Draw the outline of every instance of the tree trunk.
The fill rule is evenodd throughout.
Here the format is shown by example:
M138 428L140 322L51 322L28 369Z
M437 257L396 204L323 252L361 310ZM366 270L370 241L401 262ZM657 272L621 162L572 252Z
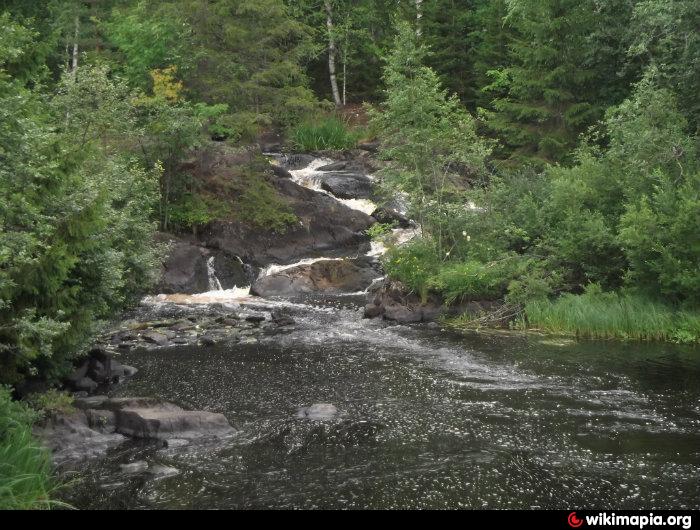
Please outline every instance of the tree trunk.
M421 38L422 32L422 18L423 14L422 5L422 0L415 0L416 12L416 36Z
M72 55L71 69L70 74L74 82L76 79L78 66L79 54L79 46L78 42L79 36L79 16L76 16L75 21L75 28Z
M330 0L325 0L325 7L327 15L327 23L329 43L328 50L328 63L331 87L335 104L339 108L342 104L337 82L335 58L336 52L335 38L333 32L333 17L332 8Z

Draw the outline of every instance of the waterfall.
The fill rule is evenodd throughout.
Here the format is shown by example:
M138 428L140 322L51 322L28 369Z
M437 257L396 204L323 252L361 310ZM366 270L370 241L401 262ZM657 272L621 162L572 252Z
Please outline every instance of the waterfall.
M214 255L207 260L207 267L209 286L209 291L223 291L222 285L216 276L215 272L214 263Z

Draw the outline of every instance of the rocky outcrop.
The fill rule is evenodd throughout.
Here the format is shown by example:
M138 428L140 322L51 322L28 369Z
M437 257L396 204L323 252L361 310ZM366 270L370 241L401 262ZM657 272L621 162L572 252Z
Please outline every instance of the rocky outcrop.
M441 297L432 293L428 295L427 299L423 300L416 294L411 292L399 282L388 282L371 295L371 302L365 306L364 313L365 318L374 318L382 316L386 320L405 323L432 322L443 316L455 316L467 313L477 314L484 311L492 310L498 306L500 302L492 301L475 301L454 305L447 305Z
M380 273L372 268L366 263L348 260L322 260L311 264L307 264L287 269L260 278L251 286L251 293L263 297L281 296L290 297L306 293L319 293L332 294L357 292L366 289L376 278L380 277Z
M74 463L91 458L104 456L106 451L117 446L129 438L157 440L166 444L170 441L175 445L183 445L179 441L189 441L219 439L230 435L235 432L223 415L205 411L187 411L173 404L153 398L109 398L105 395L75 399L76 411L66 414L57 414L38 424L34 429L34 433L51 450L56 464Z
M210 283L209 272L207 262L211 260L218 279L224 289L245 285L249 283L249 273L241 262L240 258L234 253L207 248L195 239L190 240L170 238L169 243L169 251L162 265L160 281L156 288L157 292L167 294L191 294L205 292L210 290Z
M157 292L168 293L194 293L207 291L209 284L207 268L207 253L205 249L185 241L172 240L170 245L168 254L162 265L161 279L157 288Z
M113 359L111 354L102 347L95 347L88 353L87 357L81 360L76 366L73 371L64 381L66 387L74 391L90 393L95 392L99 387L121 382L126 378L133 376L137 373L137 369L120 363Z
M271 181L274 187L289 205L300 222L289 227L282 233L250 226L234 221L217 221L210 224L202 233L200 238L205 247L222 251L230 255L237 255L245 262L260 267L271 263L288 264L303 258L318 255L329 255L344 256L355 255L367 246L370 238L363 232L376 222L373 218L359 211L351 209L325 194L302 187L290 180L278 178Z

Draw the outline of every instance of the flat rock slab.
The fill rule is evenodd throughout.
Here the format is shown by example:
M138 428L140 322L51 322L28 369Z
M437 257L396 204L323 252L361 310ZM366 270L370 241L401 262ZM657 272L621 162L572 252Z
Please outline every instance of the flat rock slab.
M222 414L203 411L186 411L174 405L168 404L164 404L145 408L122 408L116 412L117 432L129 436L137 438L166 440L174 438L187 439L210 437L218 437L232 434L234 430Z
M297 417L310 420L321 421L334 419L338 414L338 410L334 405L325 403L320 403L305 407L300 408L297 413Z

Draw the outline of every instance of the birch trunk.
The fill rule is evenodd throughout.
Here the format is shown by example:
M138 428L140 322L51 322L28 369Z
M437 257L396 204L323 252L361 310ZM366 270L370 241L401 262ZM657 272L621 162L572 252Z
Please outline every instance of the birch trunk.
M79 36L79 18L80 17L76 16L75 21L75 27L73 47L72 54L71 69L70 74L74 82L76 80L79 58L79 46L78 42Z
M338 87L335 62L336 50L335 38L333 32L333 16L332 7L330 1L328 0L324 1L327 17L327 23L329 43L328 50L328 63L330 80L334 101L337 107L341 107L342 103Z
M423 14L422 7L422 0L415 0L416 12L416 36L421 38L422 32L422 18Z

